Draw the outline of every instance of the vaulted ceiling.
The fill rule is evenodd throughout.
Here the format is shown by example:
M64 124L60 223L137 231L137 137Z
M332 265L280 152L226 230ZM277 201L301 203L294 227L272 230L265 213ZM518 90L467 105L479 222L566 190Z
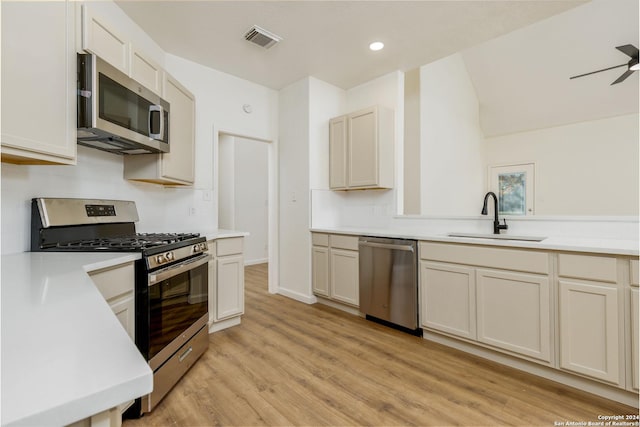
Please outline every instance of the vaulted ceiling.
M614 46L631 43L638 46L638 0L521 0L499 1L490 0L344 1L205 1L121 0L115 2L167 52L274 89L279 89L309 75L342 88L347 89L395 70L406 71L458 52L462 54L479 97L483 130L489 136L639 111L637 72L621 85L608 86L623 70L616 70L599 75L568 81L569 76L625 62L625 57ZM243 34L254 24L283 37L281 42L266 50L246 41ZM368 44L376 40L385 42L385 49L377 52L369 51Z

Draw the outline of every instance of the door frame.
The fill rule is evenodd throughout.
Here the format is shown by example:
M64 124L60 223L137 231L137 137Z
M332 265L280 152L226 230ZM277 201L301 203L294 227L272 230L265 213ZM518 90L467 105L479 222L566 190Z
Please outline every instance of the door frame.
M269 267L268 272L268 291L273 294L277 293L279 288L279 243L278 239L279 233L278 223L279 211L278 168L278 147L277 140L272 140L236 132L219 128L214 125L213 132L213 166L212 170L213 180L213 192L216 202L219 203L219 178L218 174L219 166L218 162L219 156L219 138L221 134L228 136L253 140L268 143L268 263Z

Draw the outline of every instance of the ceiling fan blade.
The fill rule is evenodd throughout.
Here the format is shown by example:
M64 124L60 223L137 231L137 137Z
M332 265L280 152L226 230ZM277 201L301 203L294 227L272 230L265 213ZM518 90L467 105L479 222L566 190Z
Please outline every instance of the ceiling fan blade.
M570 79L573 79L586 76L593 74L602 72L617 68L624 67L622 66L627 66L626 62L625 64L623 64L598 70L583 74L570 77Z
M626 72L622 74L619 78L614 81L611 85L617 84L623 81L627 78L632 74L635 72L632 70L627 70Z
M639 54L639 50L634 46L629 44L625 45L616 47L618 50L633 58L637 58Z

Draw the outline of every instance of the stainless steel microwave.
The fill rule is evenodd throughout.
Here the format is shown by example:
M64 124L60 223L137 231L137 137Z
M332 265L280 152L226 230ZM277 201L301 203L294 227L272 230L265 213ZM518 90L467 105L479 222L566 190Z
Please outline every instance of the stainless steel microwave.
M79 144L118 154L143 154L169 152L170 108L169 103L128 76L93 54L78 54L77 131L77 140Z

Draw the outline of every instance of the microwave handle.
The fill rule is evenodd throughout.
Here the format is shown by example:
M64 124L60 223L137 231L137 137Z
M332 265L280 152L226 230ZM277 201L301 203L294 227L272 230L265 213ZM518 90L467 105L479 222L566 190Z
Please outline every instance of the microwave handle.
M149 137L156 140L164 140L164 108L160 105L150 105L149 108L148 126L149 128ZM152 114L157 111L160 117L159 133L152 133L152 129L151 125L152 121Z

